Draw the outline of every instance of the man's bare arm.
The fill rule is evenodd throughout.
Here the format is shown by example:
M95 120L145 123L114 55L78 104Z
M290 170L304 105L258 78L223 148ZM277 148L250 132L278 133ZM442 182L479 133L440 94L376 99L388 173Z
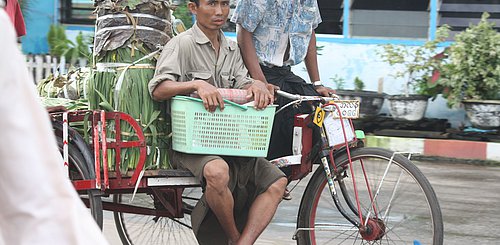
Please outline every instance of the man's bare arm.
M260 67L255 47L253 41L252 37L252 33L246 30L240 25L239 26L237 34L237 39L242 55L243 60L249 72L250 76L254 79L267 83L266 79Z
M320 79L317 58L316 38L314 30L313 30L310 41L308 47L307 53L304 61L308 72L311 83L312 82L321 80Z
M219 106L222 111L224 108L224 104L223 99L221 95L217 90L217 88L203 80L196 80L185 82L177 82L169 80L165 80L156 86L152 93L153 99L158 101L167 100L178 94L182 94L186 95L196 91L200 97L203 101L204 106L207 111L213 112Z
M314 30L313 30L310 41L308 46L308 50L306 56L304 60L309 76L311 82L320 81L320 77L319 73L317 57L316 38ZM324 96L331 96L335 91L332 89L328 87L320 86L315 86L316 91L321 95Z

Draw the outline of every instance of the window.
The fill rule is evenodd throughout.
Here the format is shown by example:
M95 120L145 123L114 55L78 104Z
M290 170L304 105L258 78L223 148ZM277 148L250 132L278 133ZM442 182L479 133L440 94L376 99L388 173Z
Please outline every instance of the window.
M471 24L477 24L479 21L483 12L487 12L490 14L489 21L496 23L496 29L500 31L500 0L483 0L479 1L463 0L442 0L439 11L439 26L446 24L452 27L452 36L465 29Z
M349 26L350 24L350 36L355 37L375 37L398 38L421 39L427 38L429 30L429 20L430 16L429 5L429 0L356 0L351 3Z
M96 17L93 13L94 9L95 9L93 0L61 0L61 23L66 24L84 24L91 25L95 24Z
M430 0L351 0L347 1L343 0L318 0L318 3L323 22L317 27L316 32L322 34L333 34L342 35L348 38L356 38L361 37L365 38L379 37L384 38L423 39L427 38L429 30L429 23L430 13L429 9ZM348 5L348 12L344 12L344 5Z

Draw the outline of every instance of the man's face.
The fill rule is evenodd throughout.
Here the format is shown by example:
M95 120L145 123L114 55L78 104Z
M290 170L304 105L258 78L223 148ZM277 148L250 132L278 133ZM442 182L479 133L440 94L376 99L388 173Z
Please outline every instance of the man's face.
M222 28L226 21L229 13L230 7L230 0L199 0L199 7L194 3L189 3L189 7L192 13L196 15L197 21L200 26L207 29L214 30L218 30Z

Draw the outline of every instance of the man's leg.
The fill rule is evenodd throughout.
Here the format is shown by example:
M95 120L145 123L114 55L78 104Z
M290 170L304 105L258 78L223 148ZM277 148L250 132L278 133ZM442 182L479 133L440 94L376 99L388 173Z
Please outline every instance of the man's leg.
M206 187L205 194L206 200L213 213L214 213L226 234L231 244L239 239L240 235L235 223L233 211L234 207L234 200L231 192L228 186L229 180L229 166L222 158L208 162L203 169L203 175L206 181Z
M282 198L285 188L287 184L287 180L284 176L272 184L267 190L256 197L250 208L248 216L248 220L241 236L237 243L241 245L248 244L253 244L271 221L280 202Z

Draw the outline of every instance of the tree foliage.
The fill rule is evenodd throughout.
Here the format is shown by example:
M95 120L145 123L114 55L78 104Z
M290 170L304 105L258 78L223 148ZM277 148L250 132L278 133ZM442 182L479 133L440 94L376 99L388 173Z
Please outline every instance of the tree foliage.
M357 91L361 91L365 88L365 84L364 83L360 78L356 76L354 80L354 90Z
M81 31L76 37L74 42L68 39L65 32L65 28L61 25L51 25L49 31L47 35L49 47L49 51L51 55L58 57L64 56L71 64L75 64L79 58L84 58L89 59L90 55L89 46L91 42L90 37L84 36Z
M187 3L182 3L177 7L173 13L176 19L181 19L184 24L187 30L188 29L193 25L192 19L192 15L187 6Z

